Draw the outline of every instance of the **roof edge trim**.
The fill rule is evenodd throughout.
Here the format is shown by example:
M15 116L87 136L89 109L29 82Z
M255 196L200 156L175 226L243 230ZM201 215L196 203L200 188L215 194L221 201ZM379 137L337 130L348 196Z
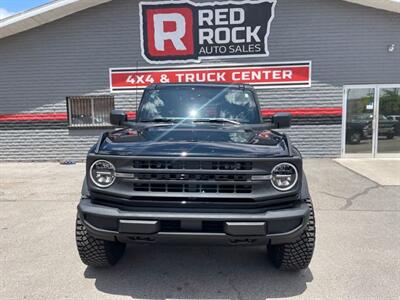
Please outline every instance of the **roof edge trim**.
M374 0L343 0L347 2L348 2L378 9L389 11L397 13L400 13L400 1L398 0L378 0L380 1Z
M112 1L113 0L57 0L17 14L16 14L0 20L0 39L46 24L91 7Z

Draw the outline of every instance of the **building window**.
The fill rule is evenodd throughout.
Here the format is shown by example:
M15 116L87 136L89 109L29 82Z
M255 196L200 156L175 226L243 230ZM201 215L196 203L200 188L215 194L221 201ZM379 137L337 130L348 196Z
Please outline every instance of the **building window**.
M114 107L114 96L79 96L77 97L67 97L68 118L70 127L105 127L110 126L110 114Z

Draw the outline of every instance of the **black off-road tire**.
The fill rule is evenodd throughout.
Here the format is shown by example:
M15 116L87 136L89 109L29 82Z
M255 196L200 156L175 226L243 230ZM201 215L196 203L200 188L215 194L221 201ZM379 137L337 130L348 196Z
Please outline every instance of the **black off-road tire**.
M310 213L309 220L306 227L304 231L298 239L293 242L279 245L268 245L268 255L271 261L275 267L281 270L289 270L296 271L307 268L311 261L314 251L316 234L314 213L313 206L311 199L306 200L306 201L310 209Z
M79 216L77 216L76 221L76 242L78 251L81 259L83 263L89 266L98 267L106 267L111 266L117 263L122 256L125 250L126 245L124 243L114 242L97 239L89 235L86 229Z

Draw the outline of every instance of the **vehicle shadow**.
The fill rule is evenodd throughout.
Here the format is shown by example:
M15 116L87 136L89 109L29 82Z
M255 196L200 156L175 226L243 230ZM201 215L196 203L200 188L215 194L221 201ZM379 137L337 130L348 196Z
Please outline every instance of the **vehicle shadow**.
M86 278L95 279L95 285L98 290L108 294L129 296L142 299L164 299L168 298L191 299L259 299L289 297L302 294L313 279L312 273L309 269L299 272L284 272L276 270L267 260L265 247L204 247L159 245L155 247L150 245L130 245L121 261L115 266L111 268L100 269L89 267L83 272Z

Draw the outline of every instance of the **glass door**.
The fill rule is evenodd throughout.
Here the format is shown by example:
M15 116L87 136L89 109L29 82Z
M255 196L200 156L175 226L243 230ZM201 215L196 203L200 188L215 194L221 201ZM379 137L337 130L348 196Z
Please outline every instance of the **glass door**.
M344 135L344 154L347 154L361 156L373 156L374 147L373 130L375 122L376 91L375 87L366 87L360 88L354 87L356 88L349 88L345 89L345 103L344 126L345 130Z
M362 86L351 86L345 87L344 100L343 127L343 134L342 151L345 156L368 157L400 157L400 85L364 85Z
M393 156L393 154L400 155L400 84L399 86L389 87L383 87L379 88L378 114L377 121L378 119L377 134L377 146L376 153L388 156Z

